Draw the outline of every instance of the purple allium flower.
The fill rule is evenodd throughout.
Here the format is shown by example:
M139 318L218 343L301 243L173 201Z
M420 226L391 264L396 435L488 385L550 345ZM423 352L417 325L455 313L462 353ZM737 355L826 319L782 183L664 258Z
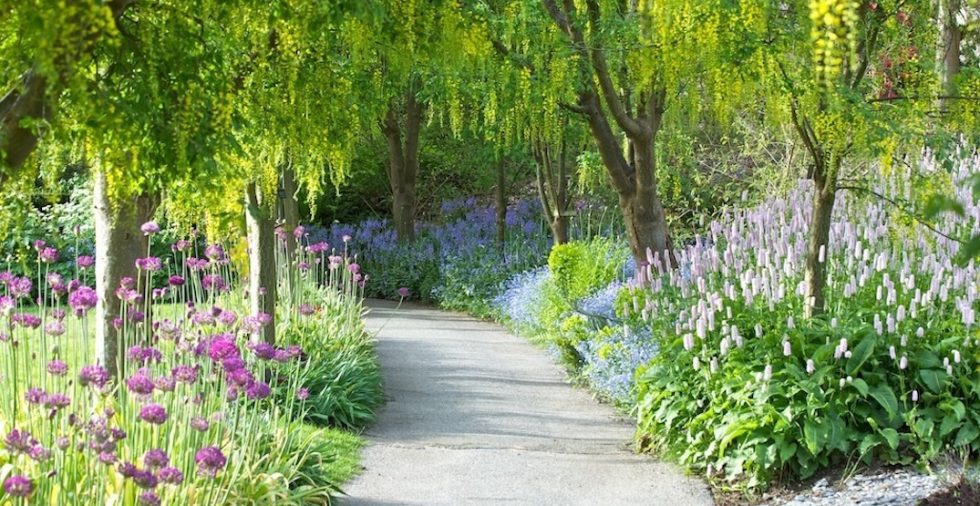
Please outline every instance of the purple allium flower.
M12 429L5 437L4 442L7 449L13 453L27 453L37 442L28 431L24 431L16 429Z
M132 478L139 471L137 467L132 462L126 462L119 465L118 470L119 474L126 478Z
M3 486L6 493L15 497L28 497L33 491L34 485L32 480L22 475L14 475L9 477L4 481Z
M76 258L76 265L80 268L84 269L92 267L94 265L95 261L94 257L86 255L81 255Z
M251 372L244 368L229 371L226 376L228 383L234 386L240 387L244 387L254 382L254 377Z
M8 287L11 296L18 299L29 296L33 287L32 281L26 277L13 277L8 283Z
M260 400L265 398L269 396L271 392L269 387L266 383L262 382L255 382L248 386L246 390L246 394L249 399Z
M236 356L231 357L227 358L222 361L222 368L227 372L232 372L240 370L245 368L245 362L241 358Z
M24 328L36 329L40 326L42 321L41 318L33 314L27 313L20 313L11 316L11 321L19 325Z
M347 268L351 273L355 274L359 273L360 269L360 265L356 263L352 263L347 266Z
M0 313L9 314L13 309L16 305L15 301L12 297L5 295L0 295Z
M52 453L50 450L39 444L36 444L27 452L29 457L33 460L39 462L43 462L51 459Z
M309 391L306 387L302 387L297 390L296 395L297 399L301 401L305 401L309 396Z
M237 321L238 317L233 311L223 310L217 315L217 320L222 323L229 326L233 325Z
M102 463L107 465L111 465L116 463L118 459L117 458L116 454L109 451L101 451L98 455L98 460Z
M39 251L39 257L42 262L47 263L52 263L56 262L59 258L59 253L57 249L50 247L45 247Z
M213 477L226 465L226 458L219 448L211 446L203 448L198 451L195 456L195 461L198 467L199 473Z
M228 286L224 279L220 275L214 274L204 275L202 281L202 285L206 291L222 292L227 290Z
M310 269L310 265L308 262L302 261L297 264L297 266L298 270L302 272L306 272Z
M146 236L159 232L160 228L158 224L154 221L150 221L141 225L140 229Z
M209 258L213 260L220 260L224 259L225 255L224 249L221 245L217 244L210 244L205 249L205 255Z
M162 267L162 262L160 258L156 257L147 257L143 258L139 258L135 261L135 265L138 269L143 271L152 272L159 271Z
M229 335L221 335L212 340L209 346L208 351L209 357L216 362L220 362L231 357L239 357L240 353L238 348L232 337Z
M120 283L120 287L132 289L135 285L135 281L133 277L126 276L121 278Z
M33 241L32 245L36 251L40 252L40 251L44 249L47 245L46 241L38 239L34 241Z
M208 267L208 261L205 259L200 259L193 257L188 257L185 261L186 266L193 271L200 271Z
M323 253L329 251L329 245L326 241L321 241L310 245L307 249L308 252L314 254L319 253Z
M66 313L64 309L58 308L56 308L51 310L51 317L59 321L64 319L66 315Z
M168 281L171 286L183 286L185 283L185 279L181 276L177 275L173 275L171 276L170 276Z
M190 426L194 429L200 432L206 432L209 428L209 422L203 417L198 416L191 419Z
M250 345L256 357L263 360L271 360L274 358L276 350L275 347L268 343L262 342L258 342Z
M138 504L141 506L161 506L161 499L155 492L147 490L140 494L138 498Z
M139 416L142 420L152 424L160 425L167 421L168 415L166 409L162 406L158 404L147 404L141 408Z
M25 397L26 401L30 404L39 405L44 403L46 397L46 393L42 388L33 387L28 389L25 393Z
M165 466L158 471L157 476L160 482L168 484L178 485L182 483L184 478L183 473L175 467L169 466Z
M98 388L104 387L107 383L109 379L109 375L105 368L99 365L91 365L82 367L79 373L79 381L82 386L92 385Z
M297 310L300 315L307 316L314 314L315 310L313 306L305 303L298 306Z
M186 365L179 365L172 369L172 374L175 380L182 383L191 384L197 380L198 374L198 368Z
M143 489L154 489L158 484L158 479L150 470L137 470L132 477L134 484Z
M188 240L180 239L174 243L170 248L174 251L183 251L189 248L191 244Z
M154 384L151 378L146 374L141 371L126 380L126 385L128 390L134 393L142 395L148 395L152 393L154 388Z
M76 279L72 279L68 284L67 287L68 292L71 293L73 292L81 286L82 286L80 280Z
M280 363L285 363L291 360L293 358L288 351L283 349L278 349L280 350L276 350L273 360Z
M73 310L76 315L80 317L96 306L98 299L98 295L92 288L85 286L80 286L69 295L69 305Z
M58 436L55 441L55 446L63 451L67 449L70 445L70 442L68 438L64 436Z
M174 377L166 375L162 375L154 378L154 385L158 390L167 392L171 392L175 389L176 385L176 380Z
M169 458L163 450L159 449L151 449L146 452L143 459L144 465L149 468L159 468L167 466L169 463Z
M410 294L410 290L406 287L402 287L397 290L398 295L402 298L408 298Z
M298 240L298 239L302 238L305 233L305 229L304 227L300 225L295 228L292 233L293 233L294 238Z
M61 393L54 393L46 396L44 400L44 405L48 408L56 410L62 409L70 405L70 398L67 394Z

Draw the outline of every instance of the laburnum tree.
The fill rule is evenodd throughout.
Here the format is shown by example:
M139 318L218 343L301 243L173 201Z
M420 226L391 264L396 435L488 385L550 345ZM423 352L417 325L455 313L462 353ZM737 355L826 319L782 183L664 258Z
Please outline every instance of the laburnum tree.
M817 0L809 2L745 2L742 7L761 13L745 42L738 47L755 63L733 62L746 72L756 73L759 93L771 121L791 124L810 159L806 175L813 183L811 224L804 274L806 315L819 316L826 307L827 258L834 207L839 190L868 191L876 177L866 169L872 160L882 160L881 167L889 167L891 158L915 150L944 137L945 117L937 108L943 101L963 98L944 95L943 75L949 60L933 56L942 36L936 22L933 2L913 0ZM656 9L650 7L649 16L657 16ZM961 119L975 115L967 112Z
M489 43L500 57L487 71L494 88L490 91L484 116L502 138L515 137L556 150L562 135L560 116L567 115L585 122L618 198L633 256L642 264L655 255L665 264L672 263L672 240L659 189L657 144L665 123L721 111L737 102L739 75L722 76L715 63L727 53L726 44L742 35L753 14L729 3L688 1L644 2L617 0L486 0L467 6L471 16L484 20Z
M458 2L453 0L381 0L367 27L375 38L372 65L360 68L371 76L378 87L374 101L383 101L382 113L377 116L376 123L386 142L388 157L386 173L392 196L392 220L398 241L409 242L414 240L417 203L417 191L422 129L434 118L439 117L450 121L440 121L439 127L449 126L459 135L459 124L451 109L458 107L458 88L469 85L462 80L478 46L473 45L473 34L469 31Z
M73 2L68 5L48 2L3 2L0 8L6 15L0 45L0 83L8 87L0 108L0 149L3 155L0 176L4 181L32 181L39 174L58 173L67 162L83 162L92 170L95 187L97 282L98 295L96 335L101 361L114 372L120 342L112 321L121 313L115 291L124 277L136 277L135 259L145 254L147 244L139 225L151 217L170 181L208 177L218 173L215 154L230 144L230 94L236 69L220 31L229 6L226 2L147 3L119 0Z

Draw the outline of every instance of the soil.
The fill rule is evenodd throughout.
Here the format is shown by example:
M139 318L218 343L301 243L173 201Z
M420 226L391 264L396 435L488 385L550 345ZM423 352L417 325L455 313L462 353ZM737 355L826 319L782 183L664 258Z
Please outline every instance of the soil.
M968 506L973 506L980 505L980 488L977 484L963 478L960 478L955 484L931 495L921 502L919 506L955 506L959 505Z

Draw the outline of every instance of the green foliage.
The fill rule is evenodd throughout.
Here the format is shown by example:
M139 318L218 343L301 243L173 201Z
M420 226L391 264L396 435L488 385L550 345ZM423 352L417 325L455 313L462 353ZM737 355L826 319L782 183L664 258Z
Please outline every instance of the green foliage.
M318 303L318 311L308 317L294 316L283 324L282 337L286 342L301 346L307 353L306 362L299 375L298 386L307 389L309 398L293 403L282 401L310 423L354 430L361 429L374 420L374 411L383 401L383 394L380 368L374 347L374 341L364 330L360 305L350 303L345 295L326 289L320 289L314 298ZM293 390L284 395L295 395Z
M599 236L590 240L576 241L553 247L548 260L548 267L551 275L542 290L546 301L538 315L542 328L546 329L545 338L555 345L559 352L561 362L571 371L578 371L582 365L582 358L577 350L578 344L589 337L590 324L586 315L576 313L576 302L607 286L621 276L621 269L630 253L617 241Z

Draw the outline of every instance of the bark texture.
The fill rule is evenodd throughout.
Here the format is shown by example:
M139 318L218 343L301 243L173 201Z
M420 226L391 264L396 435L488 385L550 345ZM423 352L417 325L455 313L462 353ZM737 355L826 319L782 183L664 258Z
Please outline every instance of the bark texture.
M47 84L45 78L31 70L23 75L17 88L12 89L0 99L0 168L13 169L21 167L38 144L38 130L27 124L29 120L48 120L50 109L45 106L44 97ZM6 171L0 170L0 176Z
M286 246L287 258L292 259L297 245L297 241L293 240L293 232L299 225L299 213L296 195L298 190L294 171L291 165L287 163L282 169L281 174L281 182L282 194L281 199L282 227L287 236Z
M249 251L249 296L250 310L252 314L265 313L272 317L271 322L263 327L261 333L253 338L272 344L275 343L277 288L277 278L275 254L275 221L268 210L269 206L262 201L264 197L254 183L249 183L246 188L245 214L247 229L247 239Z
M121 304L115 293L123 277L136 277L135 260L146 255L147 241L139 227L151 218L159 203L159 196L143 194L117 202L112 201L106 179L102 171L96 170L94 174L94 205L96 248L96 289L98 296L96 311L96 346L99 362L115 376L125 373L119 350L125 349L127 343L121 342L121 336L113 324L114 320L121 316Z
M544 143L536 143L534 147L534 157L536 161L536 184L539 198L543 212L547 220L555 245L567 243L569 239L569 217L570 199L568 189L569 172L566 163L565 144L561 142L556 156L552 147Z
M562 0L561 5L555 0L542 0L543 5L551 18L584 60L589 63L588 70L589 78L585 79L578 97L577 111L585 115L602 160L618 196L632 253L639 266L645 263L650 255L664 259L672 266L676 266L665 214L659 195L654 153L666 103L666 90L655 76L641 86L631 90L625 82L615 83L604 54L603 48L586 40L581 24L589 23L592 29L599 30L602 13L596 0L585 0L585 20L575 19L577 7L571 0ZM626 135L629 148L624 150L609 121L609 115ZM627 151L636 162L631 165L623 151Z
M410 242L415 240L415 222L417 201L416 186L419 167L419 138L421 127L422 105L416 99L416 86L412 85L404 96L404 105L395 100L391 101L381 127L382 132L387 140L389 162L387 168L387 174L392 196L392 215L397 237L400 242ZM398 118L404 116L403 122Z

